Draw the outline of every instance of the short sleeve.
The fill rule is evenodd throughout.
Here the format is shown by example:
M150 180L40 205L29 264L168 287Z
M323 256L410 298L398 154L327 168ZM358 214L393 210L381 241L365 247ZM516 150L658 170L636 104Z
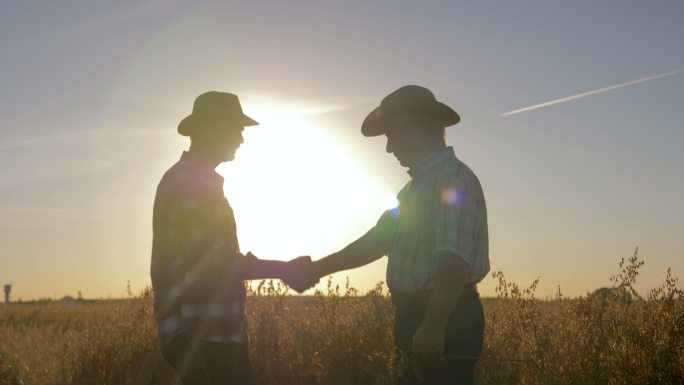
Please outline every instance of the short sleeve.
M365 238L371 243L380 247L385 253L389 253L391 249L393 241L397 233L399 226L399 221L401 213L401 202L403 202L409 186L408 183L398 194L396 198L399 205L396 207L385 211L381 216L374 227L366 233Z
M398 219L395 211L391 210L387 210L381 216L374 227L366 233L365 238L371 243L381 248L384 253L389 253L396 231Z
M467 264L472 265L474 257L476 242L475 237L478 213L478 199L469 188L468 183L454 175L448 175L437 185L436 194L436 204L434 220L435 232L435 253L448 251L460 256Z

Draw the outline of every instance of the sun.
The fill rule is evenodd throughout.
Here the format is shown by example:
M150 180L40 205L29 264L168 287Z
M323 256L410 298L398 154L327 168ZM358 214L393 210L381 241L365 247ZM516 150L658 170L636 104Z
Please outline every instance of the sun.
M246 113L260 122L259 126L245 128L244 143L237 152L235 161L221 165L218 170L225 178L224 191L235 213L242 252L253 251L259 258L288 260L300 255L322 256L335 251L360 236L373 225L384 210L396 206L396 200L382 181L366 172L361 159L351 146L337 139L331 131L316 121L316 116L302 111L312 111L316 108L286 108L275 105L264 104L244 106Z

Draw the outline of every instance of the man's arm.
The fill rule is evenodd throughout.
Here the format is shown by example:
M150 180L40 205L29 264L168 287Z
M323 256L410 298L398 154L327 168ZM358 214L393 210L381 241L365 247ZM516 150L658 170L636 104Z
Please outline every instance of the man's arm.
M470 267L461 257L450 251L444 251L441 260L436 276L436 286L432 291L422 321L413 338L413 345L412 350L418 359L425 361L438 360L444 351L445 332L447 323L461 295L468 278Z
M353 269L365 265L382 257L385 253L382 247L371 239L368 233L362 237L351 243L343 249L324 258L314 262L311 268L311 274L318 278L343 270Z
M382 257L385 253L380 245L376 243L366 234L339 251L317 261L301 260L309 257L301 257L291 261L293 264L291 269L287 266L283 278L286 284L300 293L315 285L321 277L343 270L356 268L367 264Z
M321 277L340 271L360 267L378 259L387 253L388 248L393 236L397 218L390 210L384 212L374 227L364 235L341 250L306 266L296 274L284 279L288 285L301 292L315 285Z
M223 280L238 280L281 279L285 281L299 279L305 276L307 281L310 274L308 267L312 264L310 256L302 256L289 261L269 260L259 259L250 252L246 255L235 250L229 241L218 239L204 252L199 260L208 262L200 264L200 268L193 269L192 273L198 279L203 279L197 275L206 272L211 272L211 276ZM304 291L294 288L299 292Z
M285 280L296 274L300 271L303 271L307 266L311 264L311 258L308 256L299 257L290 261L265 260L259 259L250 252L246 256L242 256L241 267L240 265L241 277L245 280L254 280L276 278Z
M310 257L301 257L291 261L261 260L252 254L242 255L237 248L237 244L227 232L222 223L216 221L216 207L213 203L212 191L204 191L201 183L197 183L190 177L184 174L166 187L169 220L173 224L178 243L187 255L193 256L193 265L188 272L191 278L198 280L216 279L237 281L276 278L284 280L305 270L305 266L311 263ZM233 216L226 205L225 215Z
M451 315L462 294L463 289L469 278L473 257L469 252L474 249L475 229L471 219L479 217L481 209L477 198L476 190L470 189L467 181L455 175L449 175L436 190L437 192L450 191L458 198L452 202L443 200L441 196L434 197L438 206L434 214L435 241L433 249L439 261L435 278L435 286L431 292L422 322L414 335L412 351L418 359L425 360L439 359L444 350L446 326Z

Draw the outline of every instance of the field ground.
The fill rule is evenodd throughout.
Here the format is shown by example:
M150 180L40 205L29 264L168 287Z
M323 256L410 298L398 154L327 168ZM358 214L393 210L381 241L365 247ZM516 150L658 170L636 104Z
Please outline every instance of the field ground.
M484 352L478 366L478 384L684 384L684 300L676 279L669 276L661 287L653 289L645 299L632 290L642 263L635 250L634 257L620 263L620 271L612 280L612 289L573 299L538 300L534 296L536 282L525 289L507 281L501 272L492 273L499 281L497 299L485 299L486 329ZM311 297L292 297L276 282L263 282L250 295L248 301L252 359L258 384L329 384L334 385L395 384L397 370L406 370L406 365L392 355L392 304L380 285L374 290L361 294L354 289L329 287L327 292ZM171 384L175 376L160 359L155 343L150 290L126 300L67 306L53 303L0 305L0 385L135 384Z

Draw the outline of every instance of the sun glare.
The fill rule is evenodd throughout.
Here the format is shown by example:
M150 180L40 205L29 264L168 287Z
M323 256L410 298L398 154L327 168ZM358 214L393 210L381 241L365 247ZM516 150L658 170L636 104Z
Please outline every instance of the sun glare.
M385 210L393 209L399 206L399 202L394 194L390 193L385 193L387 194L383 195L379 203L379 207L380 209Z
M396 200L379 179L365 172L362 161L351 147L336 139L326 125L316 124L315 115L297 112L317 110L314 108L279 108L275 105L247 105L244 112L260 122L259 126L246 128L244 134L245 142L237 152L235 161L222 165L218 171L226 177L225 187L226 195L235 212L242 252L252 251L259 257L270 259L289 259L299 255L311 255L315 258L334 251L360 236L374 223L384 210L396 205Z

